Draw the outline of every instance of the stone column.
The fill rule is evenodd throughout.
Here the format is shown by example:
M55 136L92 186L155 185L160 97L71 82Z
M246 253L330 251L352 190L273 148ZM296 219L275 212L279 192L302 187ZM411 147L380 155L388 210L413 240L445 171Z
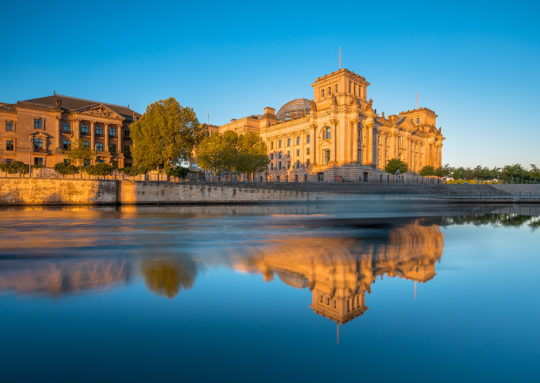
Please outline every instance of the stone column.
M80 138L80 119L75 119L73 122L73 127L74 141L78 141Z
M377 166L377 157L378 147L377 138L378 132L376 126L372 126L370 130L370 136L371 146L372 152L370 157L371 159L371 164Z
M318 149L317 148L316 144L317 134L317 128L314 124L313 126L312 139L312 144L313 160L313 164L314 166L317 162L317 158L316 154Z
M95 150L95 124L92 120L92 122L90 122L90 144L91 150Z
M353 119L352 124L352 135L351 156L351 161L354 162L358 162L358 144L359 146L358 139L358 121Z
M333 120L332 122L333 128L333 135L332 140L333 138L334 150L333 148L334 154L334 164L337 164L337 153L338 145L337 140L338 142L337 131L337 121Z
M61 115L57 115L56 118L56 131L55 144L55 148L60 149L61 147L61 134L62 136L61 129Z
M109 124L105 124L104 127L104 138L105 152L109 152Z

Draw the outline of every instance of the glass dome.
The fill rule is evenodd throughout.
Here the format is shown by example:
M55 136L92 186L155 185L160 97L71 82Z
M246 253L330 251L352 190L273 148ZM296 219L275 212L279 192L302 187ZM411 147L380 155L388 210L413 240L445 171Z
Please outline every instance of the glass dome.
M311 101L307 99L303 98L299 98L291 101L282 106L277 113L277 118L281 121L285 121L298 118L303 117L310 113L311 107Z

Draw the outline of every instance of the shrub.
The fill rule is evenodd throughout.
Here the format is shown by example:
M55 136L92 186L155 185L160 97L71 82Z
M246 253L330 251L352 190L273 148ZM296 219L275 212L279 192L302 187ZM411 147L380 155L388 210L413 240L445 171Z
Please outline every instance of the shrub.
M189 169L184 167L178 166L179 167L169 168L166 171L167 175L175 177L184 178L186 177L189 172Z
M125 174L131 176L137 176L137 175L145 173L145 170L141 168L137 167L126 167L122 169L119 169Z
M399 170L401 175L402 174L406 173L408 169L408 165L404 162L399 159L393 159L389 160L385 168L386 173L395 174Z
M20 161L14 161L8 164L0 164L0 169L4 171L6 171L11 174L19 173L22 174L27 174L29 171L29 166Z
M76 166L62 162L55 164L54 168L57 173L65 175L78 173L79 170Z
M103 163L97 163L99 164L86 166L83 168L86 173L90 175L102 176L111 175L111 174L113 170L113 166Z

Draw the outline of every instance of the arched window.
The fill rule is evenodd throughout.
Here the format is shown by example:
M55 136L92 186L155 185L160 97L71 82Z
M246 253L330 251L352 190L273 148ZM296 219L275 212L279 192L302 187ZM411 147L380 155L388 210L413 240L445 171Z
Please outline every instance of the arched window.
M331 87L328 87L328 95L330 96L332 92L331 91Z
M324 97L325 95L324 89L321 89L321 97Z
M335 87L335 93L338 93L338 84L336 84Z
M331 129L330 127L326 127L323 132L323 139L331 139Z

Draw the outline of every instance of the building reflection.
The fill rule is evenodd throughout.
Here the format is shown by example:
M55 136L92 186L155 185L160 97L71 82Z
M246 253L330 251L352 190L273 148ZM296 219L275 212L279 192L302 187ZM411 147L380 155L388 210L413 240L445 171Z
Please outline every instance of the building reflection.
M31 294L57 296L94 290L103 290L128 281L132 273L132 267L124 258L118 259L110 258L70 260L59 260L51 261L31 259L22 262L16 261L2 261L0 269L0 291L12 291L19 294Z
M377 278L385 276L402 278L417 282L427 282L436 275L435 264L441 257L443 249L443 238L439 226L419 219L410 223L389 229L382 229L373 230L372 234L360 239L340 237L336 238L313 237L276 239L254 249L250 255L237 257L234 268L246 272L261 273L265 281L271 281L275 275L286 284L295 288L309 288L312 293L311 307L315 313L342 324L362 315L367 309L365 301L366 292L371 293L371 286Z

